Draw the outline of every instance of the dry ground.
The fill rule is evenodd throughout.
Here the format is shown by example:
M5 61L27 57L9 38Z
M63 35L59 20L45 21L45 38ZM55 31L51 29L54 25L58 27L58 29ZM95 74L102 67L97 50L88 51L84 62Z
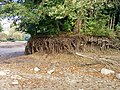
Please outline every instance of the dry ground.
M97 50L98 51L77 52L65 54L46 54L36 53L32 55L22 56L6 59L8 60L2 60L0 63L0 90L120 90L120 80L116 78L114 74L108 75L104 75L100 72L102 68L106 68L115 71L115 74L120 72L120 51L114 50L99 51ZM34 69L37 68L38 70Z

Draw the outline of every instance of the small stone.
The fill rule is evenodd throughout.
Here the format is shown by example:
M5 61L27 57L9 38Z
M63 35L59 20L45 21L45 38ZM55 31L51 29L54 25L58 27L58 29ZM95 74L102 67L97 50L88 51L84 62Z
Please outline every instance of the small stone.
M9 70L5 70L4 71L6 74L10 74L12 72Z
M48 74L52 74L55 70L55 68L51 69L47 71Z
M81 90L85 90L83 89L78 89Z
M6 72L12 72L9 70L3 70Z
M106 75L110 74L114 74L115 72L111 70L103 68L102 67L101 72L102 74Z
M18 85L19 84L18 80L14 80L12 83L12 85Z
M20 79L18 80L22 79L22 77L18 75L15 75L11 76L11 79Z
M63 72L58 72L61 74L63 74Z
M36 66L33 70L36 72L40 71L41 70L37 67Z
M5 76L7 74L3 71L0 71L0 76Z
M120 74L116 74L116 78L119 79L120 79Z

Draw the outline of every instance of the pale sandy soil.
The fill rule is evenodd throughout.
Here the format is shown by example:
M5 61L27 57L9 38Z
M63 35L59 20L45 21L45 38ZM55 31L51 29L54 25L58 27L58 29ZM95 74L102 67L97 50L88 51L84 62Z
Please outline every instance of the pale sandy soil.
M114 50L107 51L83 52L79 52L71 54L72 53L66 54L42 54L38 53L31 55L24 56L20 56L17 53L17 57L7 58L7 60L1 60L0 65L0 90L120 90L120 80L116 78L115 74L120 73L120 51ZM106 75L101 74L101 69L104 68L109 69L115 71L115 73L114 74ZM12 48L11 49L11 51L15 51ZM16 54L15 52L14 55Z

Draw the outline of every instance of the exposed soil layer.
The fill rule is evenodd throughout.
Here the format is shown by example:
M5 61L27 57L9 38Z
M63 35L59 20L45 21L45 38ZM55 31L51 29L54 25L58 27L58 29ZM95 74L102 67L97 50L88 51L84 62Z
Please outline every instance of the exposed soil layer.
M83 51L89 49L89 48L94 46L99 48L100 50L103 49L103 50L105 49L112 48L116 49L120 49L120 41L117 39L111 39L103 37L86 37L80 36L82 37L78 36L68 36L64 37L60 36L62 37L35 37L30 39L27 44L25 52L27 53L25 54L31 54L36 52L47 53L62 53L71 52L69 53L77 51L80 52L78 51Z

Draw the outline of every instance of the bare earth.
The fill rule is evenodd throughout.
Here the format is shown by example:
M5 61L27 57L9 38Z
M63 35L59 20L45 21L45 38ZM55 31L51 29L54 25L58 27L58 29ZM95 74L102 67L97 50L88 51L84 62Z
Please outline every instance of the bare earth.
M36 53L32 55L24 55L24 52L25 42L10 42L8 43L0 43L0 90L120 90L120 79L116 78L115 74L119 74L120 72L120 51L114 50L102 51L82 52L78 52L66 54L46 54ZM115 71L115 73L113 74L105 75L101 74L101 69L104 68Z

